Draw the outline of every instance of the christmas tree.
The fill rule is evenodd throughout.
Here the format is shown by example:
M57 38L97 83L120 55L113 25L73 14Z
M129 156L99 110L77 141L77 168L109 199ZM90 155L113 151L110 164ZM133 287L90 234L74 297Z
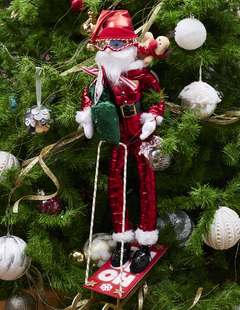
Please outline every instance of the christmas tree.
M177 214L181 210L195 225L183 247L180 240L183 234L175 229L174 221L158 227L160 231L158 242L168 246L167 252L148 281L149 294L142 309L189 309L193 304L200 309L232 309L240 304L238 238L233 237L236 229L238 237L238 224L222 220L219 229L220 242L228 235L224 226L230 227L231 246L223 249L211 247L204 242L203 235L207 238L216 212L224 206L240 214L239 200L240 180L240 131L239 127L240 71L240 37L239 1L213 0L167 0L162 3L143 1L109 1L87 0L83 1L0 0L0 44L1 93L0 100L0 190L1 237L9 234L19 237L26 242L25 254L31 256L31 270L35 270L35 287L38 291L40 281L45 289L64 292L68 298L58 308L67 307L78 293L83 293L83 299L88 299L91 293L82 287L85 280L85 263L77 266L70 259L71 253L77 250L81 251L89 237L96 162L99 139L95 136L91 139L85 138L83 128L75 121L75 113L81 109L83 88L95 79L81 70L84 65L93 66L96 52L90 48L89 15L93 16L91 22L94 27L95 20L102 10L128 10L137 35L143 40L144 32L151 31L154 38L171 34L176 29L175 36L170 36L171 54L161 59L153 58L149 68L158 79L165 98L165 109L163 122L157 129L155 134L163 139L161 154L172 164L164 170L155 172L157 188L157 205L159 218L167 214ZM113 230L108 202L108 169L112 143L103 143L101 150L98 177L98 185L93 233L112 234ZM220 99L215 108L209 112L210 104L203 105L200 113L196 106L197 99L189 100L178 97L182 90L193 82L197 82L197 88L206 83L212 87ZM139 185L135 158L131 156L128 163L127 182L127 199L130 210L130 219L134 228L138 223ZM26 290L32 285L30 271L16 279L0 279L0 299L4 300L19 291ZM185 19L199 21L206 30L206 37L199 47L189 47L177 41L177 34L188 38L187 45L200 33L199 27L192 38L186 34L192 27L176 28ZM160 99L155 92L145 96L143 105ZM134 309L137 304L137 296L133 296L123 309ZM208 94L198 88L198 100L204 99ZM50 205L43 205L42 190ZM9 153L13 156L7 164L4 159ZM91 265L90 275L96 271ZM101 309L103 305L95 305L95 309ZM32 120L36 114L39 122ZM20 164L12 164L16 158Z

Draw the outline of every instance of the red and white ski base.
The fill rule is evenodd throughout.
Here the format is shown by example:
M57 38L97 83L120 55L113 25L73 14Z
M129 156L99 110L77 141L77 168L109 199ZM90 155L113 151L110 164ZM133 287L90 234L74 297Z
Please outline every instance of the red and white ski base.
M84 287L99 293L103 294L120 299L124 299L132 290L138 283L153 267L162 256L168 248L166 245L158 244L153 245L150 249L151 261L147 268L142 272L138 274L134 274L130 272L130 265L135 251L139 249L138 244L133 243L131 246L131 257L129 261L123 266L122 287L122 291L120 293L120 268L115 268L111 266L111 259L106 262L99 270L88 279L88 285L84 284Z

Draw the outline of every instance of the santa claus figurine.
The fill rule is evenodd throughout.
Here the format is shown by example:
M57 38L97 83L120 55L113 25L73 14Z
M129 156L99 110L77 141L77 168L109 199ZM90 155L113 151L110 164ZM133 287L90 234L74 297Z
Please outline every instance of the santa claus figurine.
M147 111L143 111L142 102L143 92L147 92L152 89L156 92L161 92L159 85L149 69L145 68L142 60L136 60L138 48L138 37L134 34L131 18L127 10L112 11L104 10L100 15L90 41L98 48L95 60L99 69L92 68L83 70L93 75L97 75L93 97L87 85L83 92L81 111L76 113L76 121L82 125L87 138L91 139L94 132L94 125L92 120L91 107L97 104L104 87L106 87L112 102L116 107L118 113L120 130L120 142L127 145L128 156L133 149L137 164L140 184L140 222L137 229L133 232L129 219L128 210L126 211L125 224L123 265L129 260L131 252L131 242L138 241L139 249L135 253L130 266L131 272L135 274L142 272L148 265L151 259L149 250L151 245L155 244L158 240L158 231L156 227L157 214L156 199L156 188L154 171L147 165L144 155L139 155L140 147L143 141L151 141L152 134L163 119L164 105L163 101L153 105ZM113 239L118 243L111 259L112 267L119 267L121 254L123 197L124 148L114 144L110 161L108 193L114 231Z

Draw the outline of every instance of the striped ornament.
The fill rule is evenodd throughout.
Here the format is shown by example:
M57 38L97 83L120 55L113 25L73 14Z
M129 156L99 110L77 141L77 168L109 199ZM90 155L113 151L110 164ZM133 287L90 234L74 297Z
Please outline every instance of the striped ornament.
M240 219L237 213L228 207L222 206L216 212L212 223L210 232L206 236L203 235L203 239L206 244L211 247L215 249L220 250L228 249L232 247L237 243L240 238Z
M3 179L2 174L8 169L18 166L20 167L20 166L19 162L15 156L10 153L4 151L0 151L0 183Z
M0 237L0 279L9 281L18 279L24 275L28 270L31 263L31 258L24 253L24 249L26 245L25 241L18 237L10 235Z

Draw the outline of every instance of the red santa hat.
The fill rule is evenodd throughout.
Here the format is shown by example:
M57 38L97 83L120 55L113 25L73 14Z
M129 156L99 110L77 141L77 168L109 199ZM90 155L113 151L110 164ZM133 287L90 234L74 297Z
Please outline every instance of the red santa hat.
M118 11L103 10L100 15L98 19L91 37L91 41L92 45L96 40L98 44L102 41L111 40L118 40L126 42L128 46L129 45L137 44L138 40L137 36L134 32L131 18L127 10L116 10Z

